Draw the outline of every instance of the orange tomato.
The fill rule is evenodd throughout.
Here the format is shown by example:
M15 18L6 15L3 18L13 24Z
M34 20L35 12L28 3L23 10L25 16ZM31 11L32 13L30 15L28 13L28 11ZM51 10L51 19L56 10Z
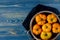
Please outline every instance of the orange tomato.
M53 26L52 30L54 34L55 33L59 33L60 31L60 27L59 23L54 23Z
M40 39L49 40L47 39L51 38L52 34L51 32L45 32L43 31L40 36L42 38Z
M43 31L47 32L51 31L51 24L47 23L43 25L42 28Z
M37 24L33 26L33 32L35 35L39 35L41 33L41 29L39 25Z
M36 19L35 17L37 24L41 25L45 24L46 20L46 15L42 14L38 14L37 16L36 14Z
M53 14L49 14L47 17L47 19L48 23L52 23L57 22L57 17Z

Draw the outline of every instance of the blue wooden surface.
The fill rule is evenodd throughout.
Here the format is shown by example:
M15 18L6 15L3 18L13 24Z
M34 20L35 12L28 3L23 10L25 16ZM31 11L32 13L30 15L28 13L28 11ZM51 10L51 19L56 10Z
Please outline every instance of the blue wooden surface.
M0 40L31 40L32 39L30 35L28 33L27 35L27 30L25 30L25 29L22 24L22 23L28 14L32 9L34 7L39 4L42 4L47 6L51 6L57 8L60 12L60 0L44 0L46 1L42 0L0 0ZM10 32L11 30L17 34L11 34ZM58 37L57 40L59 40L60 37ZM56 4L55 5L55 3L56 3ZM1 32L2 32L2 33L1 34Z

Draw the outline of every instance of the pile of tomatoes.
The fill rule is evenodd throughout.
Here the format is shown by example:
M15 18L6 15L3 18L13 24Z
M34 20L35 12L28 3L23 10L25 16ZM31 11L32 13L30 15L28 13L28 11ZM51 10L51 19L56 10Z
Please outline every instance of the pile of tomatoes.
M52 33L59 33L60 31L60 24L56 21L58 21L58 19L56 15L52 13L47 15L43 13L39 13L41 14L37 14L35 17L36 24L33 25L33 29L32 30L33 34L38 35L39 35L41 39L47 40L51 38L53 36Z

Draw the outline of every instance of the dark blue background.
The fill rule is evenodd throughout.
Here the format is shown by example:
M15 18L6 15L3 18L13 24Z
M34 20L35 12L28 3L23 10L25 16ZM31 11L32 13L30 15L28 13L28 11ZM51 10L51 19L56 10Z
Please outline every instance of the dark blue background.
M11 28L15 30L17 32L17 36L12 35L12 37L9 33L9 35L6 34L2 36L0 36L0 40L31 40L32 39L30 35L28 34L26 29L22 26L22 23L28 14L32 9L34 7L39 4L42 4L48 6L54 7L58 9L60 12L60 0L0 0L0 19L4 21L0 21L4 26L0 25L0 28L7 28L7 30ZM11 24L11 22L6 22L6 20L13 19L12 16L14 15L16 14L16 13L20 15L18 18L20 20L19 23L15 23L19 25L14 26L10 26L9 24L7 27L6 24L10 23ZM9 14L14 14L12 15L10 15L11 16L9 19ZM58 37L57 40L59 40L60 37ZM7 16L5 15L3 14L8 14ZM3 24L4 22L5 24L5 25ZM22 15L22 16L21 17L21 15ZM13 25L13 22L12 23Z

